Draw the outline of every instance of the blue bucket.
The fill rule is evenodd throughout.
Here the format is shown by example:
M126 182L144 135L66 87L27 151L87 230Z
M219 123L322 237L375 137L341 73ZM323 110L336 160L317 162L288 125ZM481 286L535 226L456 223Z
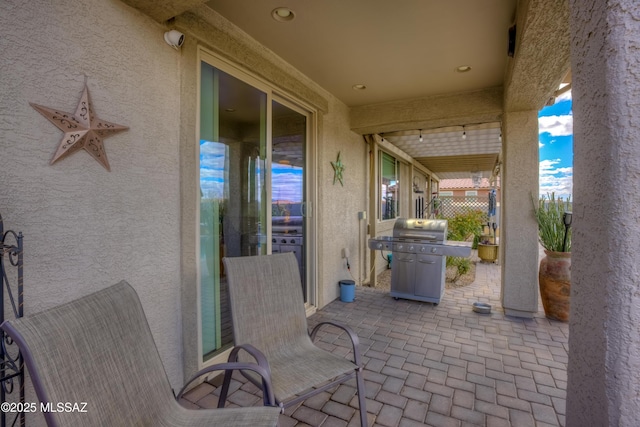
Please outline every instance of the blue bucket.
M355 281L351 280L339 280L340 292L340 300L343 302L350 303L354 301L355 295Z

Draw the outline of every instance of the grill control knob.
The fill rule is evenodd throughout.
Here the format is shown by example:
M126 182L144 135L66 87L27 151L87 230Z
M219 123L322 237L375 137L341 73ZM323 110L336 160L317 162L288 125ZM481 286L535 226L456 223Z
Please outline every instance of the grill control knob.
M376 246L377 249L382 249L383 245L382 243L377 243Z
M286 239L282 239L281 242L281 243L286 244L287 243Z
M272 239L272 243L276 243L277 240L274 238Z
M433 247L432 249L431 247L431 253L435 253L437 252L437 248Z
M291 239L290 242L291 244L295 244L295 242L296 244L295 239Z
M425 247L421 247L420 250L421 252L425 252L426 250L426 248Z
M410 245L408 249L410 252L414 252L415 250L413 245Z
M398 246L398 250L403 250L404 246L405 245L399 244Z

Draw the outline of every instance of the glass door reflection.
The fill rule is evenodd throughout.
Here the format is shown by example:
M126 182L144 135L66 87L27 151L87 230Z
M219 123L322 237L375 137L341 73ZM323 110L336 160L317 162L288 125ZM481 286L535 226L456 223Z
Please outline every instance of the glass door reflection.
M308 302L308 293L306 275L306 246L305 231L307 227L305 207L306 193L305 179L306 171L305 167L307 138L307 117L291 108L276 101L272 101L272 174L271 178L272 204L272 253L293 252L297 259L301 277L304 300Z
M225 272L221 261L224 256L234 257L266 254L265 226L267 215L265 169L267 138L267 94L260 90L202 61L201 66L200 120L200 297L202 352L204 361L233 345Z

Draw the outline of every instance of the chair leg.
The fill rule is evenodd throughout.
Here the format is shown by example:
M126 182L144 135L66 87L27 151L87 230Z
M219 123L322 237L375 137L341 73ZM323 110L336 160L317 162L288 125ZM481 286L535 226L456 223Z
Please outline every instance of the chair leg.
M367 427L368 425L366 406L366 395L363 376L362 368L360 366L356 372L356 378L358 398L360 411L361 427Z
M218 401L218 408L224 408L229 389L231 379L232 375L231 371L226 371L224 375L223 383Z

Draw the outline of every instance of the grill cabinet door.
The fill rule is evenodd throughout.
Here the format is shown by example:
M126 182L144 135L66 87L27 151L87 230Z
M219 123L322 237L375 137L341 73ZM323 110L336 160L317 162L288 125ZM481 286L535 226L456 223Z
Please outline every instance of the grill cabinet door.
M416 255L412 253L393 252L392 265L392 270L391 291L397 293L410 295L414 295L415 267Z
M426 297L439 299L441 297L443 289L443 281L442 281L445 258L441 256L428 255L418 254L415 270L415 295Z

